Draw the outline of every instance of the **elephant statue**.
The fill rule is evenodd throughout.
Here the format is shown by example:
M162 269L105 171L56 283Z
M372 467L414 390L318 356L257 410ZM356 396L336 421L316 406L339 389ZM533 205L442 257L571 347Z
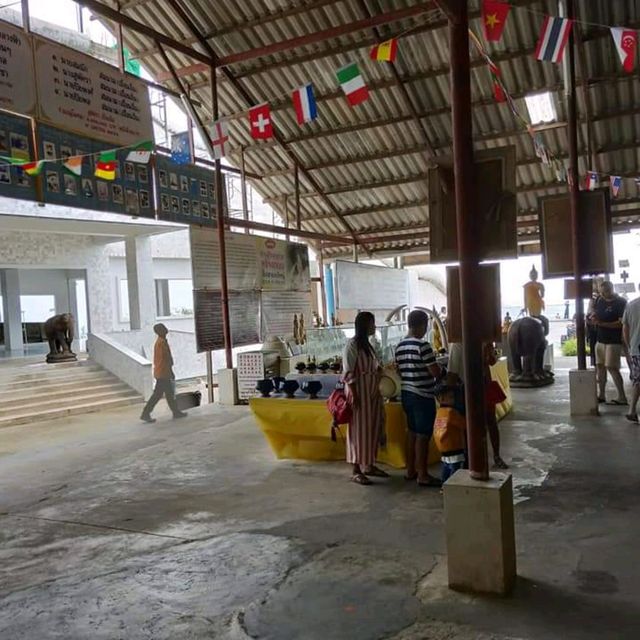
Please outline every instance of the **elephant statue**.
M53 316L47 320L44 325L45 335L49 343L50 352L47 356L47 362L75 361L77 359L76 355L72 352L71 348L74 337L74 320L73 315L68 313Z
M545 324L538 318L528 316L517 319L511 324L508 334L508 340L511 362L510 382L512 387L537 387L552 384L554 380L552 373L544 369L544 356L547 344L545 336Z

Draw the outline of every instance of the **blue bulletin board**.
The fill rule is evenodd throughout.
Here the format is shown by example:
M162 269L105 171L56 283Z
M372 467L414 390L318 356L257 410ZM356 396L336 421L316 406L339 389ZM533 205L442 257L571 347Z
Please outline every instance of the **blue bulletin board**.
M169 221L191 224L197 224L215 226L216 216L214 170L190 164L186 165L180 165L173 163L169 157L156 154L156 181L158 193L157 200L158 218Z
M25 118L0 111L0 155L10 157L18 157L20 153L24 154L26 160L34 159L33 139L30 120ZM32 200L38 200L37 185L37 178L27 175L20 167L10 166L0 159L0 195L5 197Z
M46 162L42 171L44 202L54 204L150 218L155 218L153 175L151 164L127 162L128 149L119 150L116 155L118 161L115 181L106 181L95 177L95 166L99 157L99 153L114 148L107 144L64 131L45 125L38 125L38 142L40 149L40 158L57 162ZM82 176L76 176L64 168L62 161L65 157L83 155Z

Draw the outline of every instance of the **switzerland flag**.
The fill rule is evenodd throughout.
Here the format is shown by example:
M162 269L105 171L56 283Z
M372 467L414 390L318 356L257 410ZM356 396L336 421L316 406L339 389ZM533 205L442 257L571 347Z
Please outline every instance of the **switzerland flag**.
M485 39L488 41L500 41L510 9L510 5L496 0L483 0L481 13Z

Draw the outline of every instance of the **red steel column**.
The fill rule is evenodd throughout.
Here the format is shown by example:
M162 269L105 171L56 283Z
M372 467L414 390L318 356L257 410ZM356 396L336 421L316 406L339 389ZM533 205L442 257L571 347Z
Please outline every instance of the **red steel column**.
M574 30L572 29L567 49L568 59L568 80L566 84L567 98L567 128L569 148L569 162L568 179L570 203L571 225L571 241L573 257L573 270L576 289L575 294L576 330L578 365L578 369L586 370L585 322L583 301L580 291L580 283L582 278L581 267L582 262L580 253L579 230L579 168L576 95L575 52L575 43ZM574 0L567 0L567 18L575 19L575 11Z
M470 474L475 480L488 480L487 439L484 394L483 363L483 339L479 332L476 311L476 296L482 295L477 276L479 268L479 251L478 238L474 231L473 210L473 197L475 185L473 154L468 11L467 0L450 3L452 8L449 14L449 34L451 78L451 93L457 234L458 238L459 268L464 364L464 371L468 445Z
M230 370L233 366L232 355L232 343L230 325L228 279L227 275L224 200L221 166L221 160L215 159L215 184L216 206L217 229L219 245L220 270L221 278L221 297L226 368ZM211 78L211 89L213 116L214 121L219 119L219 112L216 69L212 64L210 68Z

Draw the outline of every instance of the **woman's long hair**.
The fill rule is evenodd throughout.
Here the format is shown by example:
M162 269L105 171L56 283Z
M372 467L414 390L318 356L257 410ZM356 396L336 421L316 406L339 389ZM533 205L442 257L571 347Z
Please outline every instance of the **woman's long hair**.
M369 341L369 327L372 322L375 323L375 318L373 314L365 311L358 313L355 319L355 340L358 350L374 356L374 351L372 346Z

